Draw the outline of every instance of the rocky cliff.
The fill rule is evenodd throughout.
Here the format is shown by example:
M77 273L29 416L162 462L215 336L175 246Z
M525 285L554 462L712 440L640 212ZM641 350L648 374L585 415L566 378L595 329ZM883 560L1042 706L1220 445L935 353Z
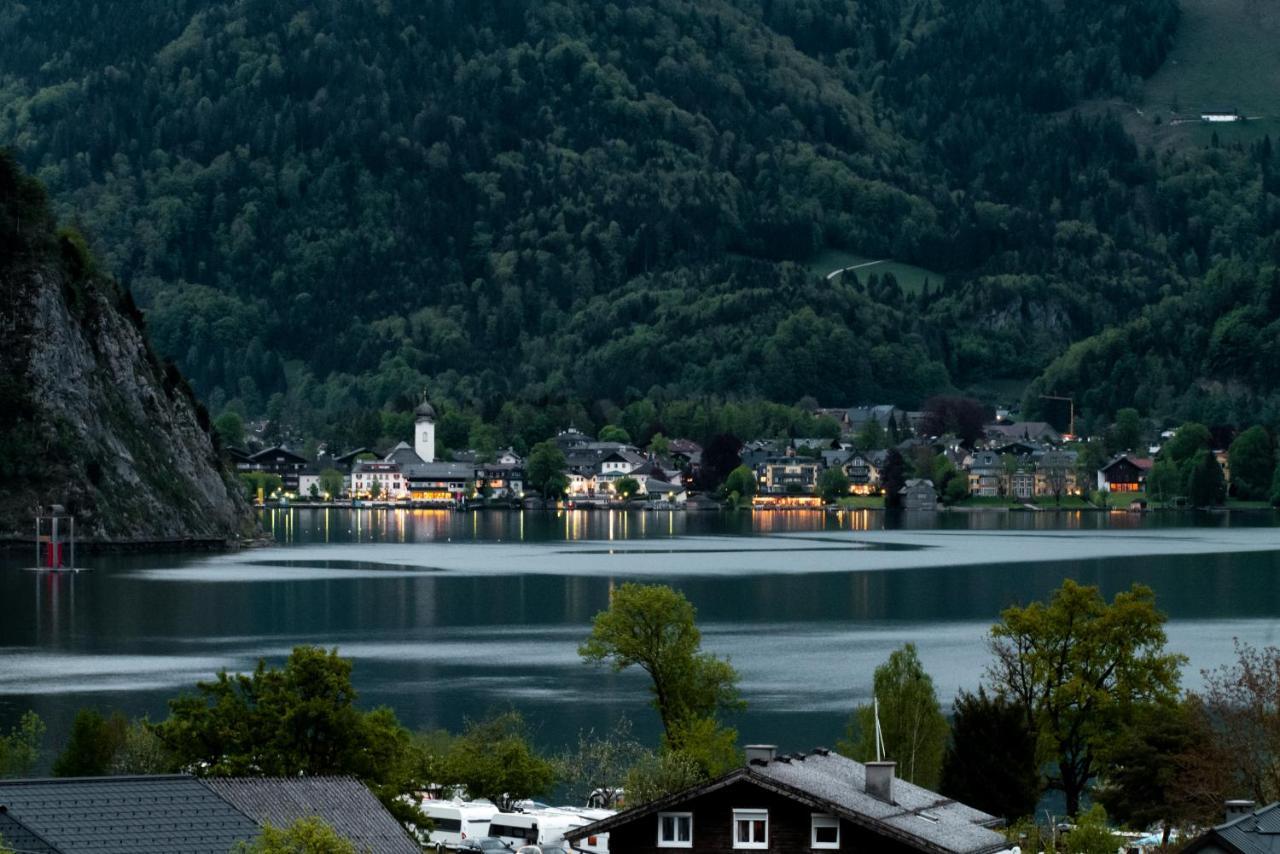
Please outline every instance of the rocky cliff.
M22 173L7 154L0 151L0 534L21 536L30 534L34 505L59 503L75 514L80 533L102 540L153 540L177 538L232 538L252 532L252 515L222 463L206 414L175 367L159 363L148 342L143 318L130 297L97 270L82 238L73 230L56 228L40 184Z

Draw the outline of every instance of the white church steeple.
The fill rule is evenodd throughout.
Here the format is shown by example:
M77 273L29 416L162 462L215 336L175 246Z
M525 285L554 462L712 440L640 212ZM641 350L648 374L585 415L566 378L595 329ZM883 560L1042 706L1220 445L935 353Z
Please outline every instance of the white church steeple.
M418 456L425 462L435 462L435 426L436 412L427 399L425 390L421 402L415 411L415 434L414 449Z

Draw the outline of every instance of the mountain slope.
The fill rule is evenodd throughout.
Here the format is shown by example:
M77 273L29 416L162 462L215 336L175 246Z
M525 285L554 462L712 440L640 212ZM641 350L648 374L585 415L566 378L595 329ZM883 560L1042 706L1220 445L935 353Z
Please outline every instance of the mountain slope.
M148 346L137 309L97 272L82 239L73 231L56 232L40 186L19 172L11 157L0 152L0 312L6 327L0 339L0 532L28 535L35 504L62 503L75 515L82 535L102 539L225 538L251 529L248 507L226 478L208 430L207 416L174 366L161 367Z
M1185 293L1213 262L1202 233L1216 224L1157 203L1178 176L1139 149L1114 120L1062 114L1078 100L1129 91L1161 63L1178 17L1173 0L1012 4L999 0L714 0L622 6L584 2L255 2L251 0L142 0L133 16L107 15L92 0L53 0L0 15L0 133L99 245L106 263L139 297L160 350L175 358L214 410L233 404L327 437L363 409L407 410L419 388L491 417L503 403L723 394L841 403L885 395L903 404L996 377L1031 378L1071 342L1125 321L1166 294ZM891 279L812 281L792 267L828 247L939 271L927 293L904 294ZM1241 249L1251 253L1258 234L1245 230Z

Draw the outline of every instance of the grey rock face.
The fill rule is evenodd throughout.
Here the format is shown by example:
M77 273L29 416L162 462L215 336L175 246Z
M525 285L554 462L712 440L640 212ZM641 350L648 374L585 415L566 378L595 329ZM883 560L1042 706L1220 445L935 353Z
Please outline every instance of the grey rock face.
M183 538L232 538L253 532L250 510L221 463L186 383L175 370L160 365L148 348L143 331L116 308L115 287L95 276L76 282L55 264L0 270L0 303L13 322L0 345L3 366L22 397L23 413L11 430L16 446L23 449L0 485L0 532L29 536L34 505L60 502L76 515L80 533L103 540L153 540Z

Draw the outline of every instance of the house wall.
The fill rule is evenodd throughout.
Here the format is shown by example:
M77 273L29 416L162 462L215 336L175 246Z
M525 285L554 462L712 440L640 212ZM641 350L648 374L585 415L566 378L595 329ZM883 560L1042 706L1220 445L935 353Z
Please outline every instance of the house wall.
M677 854L690 851L700 854L733 854L733 810L738 809L766 809L769 813L769 846L766 850L772 852L811 852L811 817L815 810L809 806L762 789L749 782L741 782L686 802L665 811L693 813L693 848L658 848L658 814L649 814L612 830L609 839L610 854ZM840 849L822 849L823 851L870 852L897 854L919 850L841 820Z

